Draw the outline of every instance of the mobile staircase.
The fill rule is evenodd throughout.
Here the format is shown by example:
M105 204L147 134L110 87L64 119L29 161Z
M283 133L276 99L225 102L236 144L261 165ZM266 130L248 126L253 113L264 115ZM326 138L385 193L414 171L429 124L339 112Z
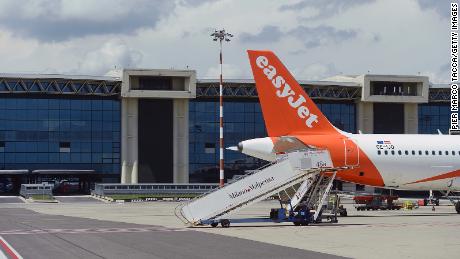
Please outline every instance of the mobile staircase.
M272 209L270 216L273 220L283 221L287 220L292 221L296 225L306 225L310 222L321 222L321 214L323 210L323 205L331 190L337 171L342 170L347 168L337 168L333 171L328 173L322 170L312 174L300 185L296 185L289 188L296 191L293 196L289 195L289 190L284 190L280 193L278 195L281 207L279 210ZM301 213L297 218L302 218L306 220L289 220L293 212ZM333 221L333 224L337 222L336 216ZM301 215L305 215L305 217L300 217Z
M304 150L292 152L277 156L276 161L245 175L238 180L189 201L179 204L175 210L175 214L181 221L190 226L209 225L216 227L220 222L223 227L230 227L230 221L227 217L231 214L254 203L273 196L284 197L288 197L289 209L277 215L277 222L288 221L304 223L310 220L309 208L305 214L306 209L295 212L294 209L301 204L315 205L323 202L329 191L336 172L345 168L334 168L328 150L314 150ZM324 189L325 178L330 180ZM309 193L313 196L306 200L304 198ZM294 193L294 197L288 193Z

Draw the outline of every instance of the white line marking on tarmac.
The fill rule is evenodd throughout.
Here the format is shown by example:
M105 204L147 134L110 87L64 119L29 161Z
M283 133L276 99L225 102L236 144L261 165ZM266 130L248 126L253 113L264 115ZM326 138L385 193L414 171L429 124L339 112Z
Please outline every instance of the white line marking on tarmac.
M151 232L175 232L188 231L187 229L175 228L170 228L159 226L160 227L136 228L102 228L80 229L42 229L22 230L24 229L16 230L0 231L0 235L24 235L45 234L78 234L111 233L128 233Z
M14 259L23 259L23 257L7 242L4 238L0 236L0 249L1 247L0 254L1 252L0 257L3 253L4 258L9 259L7 258ZM4 253L5 251L7 254L7 255Z

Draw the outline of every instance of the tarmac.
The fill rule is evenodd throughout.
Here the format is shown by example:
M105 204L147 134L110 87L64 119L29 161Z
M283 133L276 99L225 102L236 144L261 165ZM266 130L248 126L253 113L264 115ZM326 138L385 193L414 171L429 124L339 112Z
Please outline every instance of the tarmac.
M351 204L345 204L349 217L339 217L339 224L325 223L299 227L288 223L277 223L265 222L232 224L230 228L210 227L186 228L173 214L178 202L106 203L86 196L57 198L61 202L54 204L26 203L9 198L11 202L3 202L0 196L0 235L24 258L208 258L338 258L342 257L355 258L457 258L460 253L460 215L456 213L453 206L438 206L434 212L430 207L423 207L413 210L387 211L356 211ZM278 207L275 201L265 201L242 210L229 218L234 219L248 219L267 218L271 207Z

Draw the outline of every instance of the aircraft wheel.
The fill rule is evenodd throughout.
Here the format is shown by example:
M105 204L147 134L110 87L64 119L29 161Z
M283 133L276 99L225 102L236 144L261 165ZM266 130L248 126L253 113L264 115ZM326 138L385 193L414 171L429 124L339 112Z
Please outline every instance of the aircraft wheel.
M210 224L212 228L213 227L214 228L218 226L218 222L214 222Z
M458 214L460 214L460 201L458 201L455 206L455 208Z
M225 219L221 220L221 226L224 228L229 228L230 226L230 221L228 219Z

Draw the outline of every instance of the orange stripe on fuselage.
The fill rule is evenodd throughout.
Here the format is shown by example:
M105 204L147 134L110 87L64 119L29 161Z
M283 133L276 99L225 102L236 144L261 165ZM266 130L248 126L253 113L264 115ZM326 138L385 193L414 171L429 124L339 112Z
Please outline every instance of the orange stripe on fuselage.
M456 170L451 172L445 173L431 177L408 183L407 183L404 185L426 182L439 180L451 178L460 177L460 170Z
M338 180L360 184L383 187L385 185L382 177L378 170L369 158L359 146L359 165L352 169L338 171L336 176ZM321 149L325 149L329 150L334 167L340 167L345 166L345 151L344 140L348 138L340 134L336 134L332 135L293 135L305 144L314 146ZM352 160L357 161L357 153L352 157L348 157ZM363 176L360 176L360 172L362 172Z

